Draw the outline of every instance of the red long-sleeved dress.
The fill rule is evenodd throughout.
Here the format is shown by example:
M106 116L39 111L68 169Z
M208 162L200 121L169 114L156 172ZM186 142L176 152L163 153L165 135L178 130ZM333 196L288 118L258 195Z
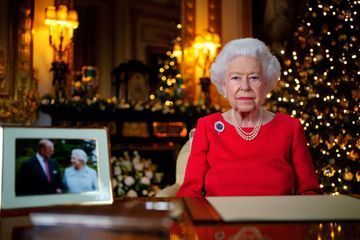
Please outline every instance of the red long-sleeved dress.
M307 147L305 135L299 120L278 112L271 121L263 125L257 137L251 141L247 141L241 138L231 124L225 121L220 113L214 113L198 120L190 154L187 165L184 182L177 193L177 197L193 197L210 196L246 196L312 194L322 194L309 151ZM214 124L220 120L224 125L224 129L221 133L215 129ZM251 131L252 127L243 129Z

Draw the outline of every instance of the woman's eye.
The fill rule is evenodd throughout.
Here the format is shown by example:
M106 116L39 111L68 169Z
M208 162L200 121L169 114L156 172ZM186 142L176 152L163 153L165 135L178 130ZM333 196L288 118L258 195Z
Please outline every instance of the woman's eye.
M250 76L249 79L250 80L254 82L258 81L259 79L259 77L257 76Z
M231 77L231 80L238 80L240 78L238 76L235 76Z

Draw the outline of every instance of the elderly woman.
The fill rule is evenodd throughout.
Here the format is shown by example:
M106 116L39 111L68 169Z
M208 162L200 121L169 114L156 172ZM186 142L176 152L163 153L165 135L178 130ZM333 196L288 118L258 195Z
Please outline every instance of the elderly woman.
M282 113L273 113L262 108L266 95L273 89L280 77L280 65L277 59L271 53L264 43L259 40L251 38L234 40L226 44L210 68L211 78L219 93L226 97L232 109L222 113L215 113L199 119L197 125L186 170L184 182L177 193L177 197L224 196L249 196L307 194L322 194L314 169L311 157L307 147L305 135L300 121Z
M71 160L72 166L65 169L64 178L64 185L69 193L77 193L90 191L94 191L98 189L98 183L97 174L95 170L91 168L86 165L88 158L87 154L81 149L72 149Z

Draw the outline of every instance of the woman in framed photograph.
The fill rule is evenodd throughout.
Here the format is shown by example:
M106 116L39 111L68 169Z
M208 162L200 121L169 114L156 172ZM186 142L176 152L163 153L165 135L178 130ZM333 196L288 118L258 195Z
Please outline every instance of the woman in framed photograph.
M71 155L71 160L72 166L65 169L64 176L64 182L65 190L69 193L78 193L92 191L96 191L98 188L98 180L96 171L88 166L87 165L88 157L85 151L81 149L73 149Z

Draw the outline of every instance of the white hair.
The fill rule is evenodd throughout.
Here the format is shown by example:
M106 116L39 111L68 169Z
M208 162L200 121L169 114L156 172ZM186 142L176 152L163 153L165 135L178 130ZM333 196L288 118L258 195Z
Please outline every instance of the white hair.
M73 149L72 152L71 157L75 157L83 161L85 165L87 163L88 157L84 150L80 149Z
M210 70L210 76L211 80L216 87L218 92L223 95L225 95L224 83L226 76L227 67L230 61L235 58L240 56L244 56L255 57L259 62L261 66L264 79L266 86L266 93L269 93L276 85L280 77L281 71L280 73L281 68L280 64L277 58L273 55L265 44L261 41L257 39L253 38L244 38L242 39L232 40L225 45L215 60L212 64Z

